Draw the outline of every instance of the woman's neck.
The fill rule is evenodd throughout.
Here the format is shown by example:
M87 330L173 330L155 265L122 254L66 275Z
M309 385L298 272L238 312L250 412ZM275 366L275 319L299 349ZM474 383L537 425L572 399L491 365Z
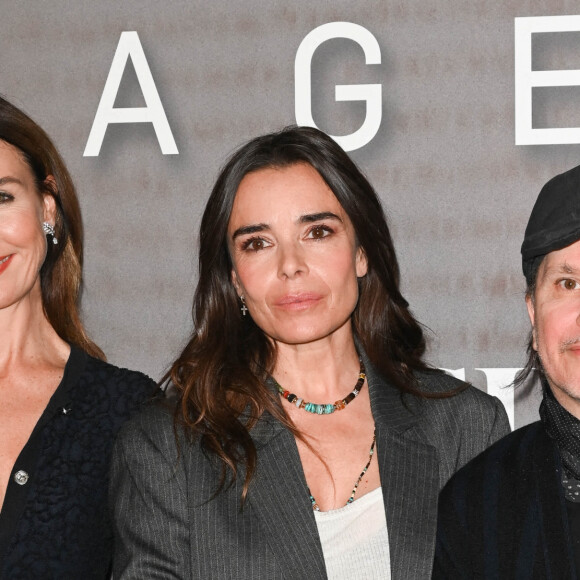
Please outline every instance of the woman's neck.
M35 297L34 289L29 295L13 305L0 309L0 375L6 373L11 368L29 364L33 361L37 364L42 364L42 361L50 361L57 366L61 366L62 362L66 363L70 350L69 345L60 338L46 317L40 296Z
M307 344L297 345L277 344L277 359L274 372L274 377L281 386L300 397L315 402L331 402L343 398L347 392L351 390L357 381L360 368L360 361L351 332L348 336L340 337L333 335L322 340Z

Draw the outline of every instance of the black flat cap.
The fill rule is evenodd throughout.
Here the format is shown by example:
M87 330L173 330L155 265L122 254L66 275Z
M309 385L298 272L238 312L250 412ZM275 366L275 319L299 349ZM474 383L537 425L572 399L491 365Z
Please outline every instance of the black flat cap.
M545 184L540 193L532 210L526 229L523 243L521 248L523 272L528 283L531 284L542 258L549 252L561 249L575 242L580 240L580 165L572 169L554 177Z

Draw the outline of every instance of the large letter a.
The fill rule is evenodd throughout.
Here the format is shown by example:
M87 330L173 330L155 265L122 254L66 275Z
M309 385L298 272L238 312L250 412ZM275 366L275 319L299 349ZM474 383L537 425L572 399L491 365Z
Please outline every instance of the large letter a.
M98 156L109 123L152 123L154 128L163 154L178 154L177 146L174 139L140 41L136 31L124 31L121 35L85 149L84 156ZM131 108L113 108L129 55L131 57L136 74L146 105L145 107Z

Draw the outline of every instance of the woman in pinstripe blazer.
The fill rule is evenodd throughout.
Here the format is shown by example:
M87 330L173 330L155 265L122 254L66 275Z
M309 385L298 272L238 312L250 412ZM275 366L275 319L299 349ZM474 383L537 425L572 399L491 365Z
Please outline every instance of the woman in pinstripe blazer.
M194 301L194 335L167 375L177 398L164 406L151 407L121 433L114 457L111 490L117 535L115 578L429 578L433 556L437 492L455 470L508 431L507 418L500 402L422 363L424 337L399 290L399 272L393 245L377 194L355 165L332 139L314 128L291 128L252 140L235 153L222 170L205 209L200 232L200 278Z

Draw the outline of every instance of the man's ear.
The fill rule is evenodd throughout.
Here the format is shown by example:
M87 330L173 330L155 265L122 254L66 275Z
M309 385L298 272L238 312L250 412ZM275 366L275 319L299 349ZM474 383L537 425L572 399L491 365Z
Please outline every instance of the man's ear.
M525 299L529 317L532 325L533 349L537 352L537 344L535 326L535 309L534 302L532 296L528 294Z

